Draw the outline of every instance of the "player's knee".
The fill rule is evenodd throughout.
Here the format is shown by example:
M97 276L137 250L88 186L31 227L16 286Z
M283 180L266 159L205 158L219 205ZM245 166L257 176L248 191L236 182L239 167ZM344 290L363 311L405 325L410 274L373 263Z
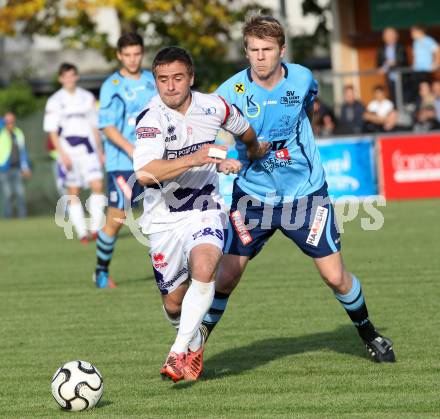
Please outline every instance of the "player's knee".
M326 284L335 291L339 293L344 293L347 284L346 283L346 279L344 275L343 271L337 270L333 270L335 271L331 271L323 273L321 275Z
M181 313L181 302L174 301L170 300L171 301L164 301L164 308L167 314L171 319L175 319L179 317Z
M214 277L215 273L215 267L211 265L207 266L198 266L197 269L193 269L192 272L192 277L196 279L203 282L211 281Z

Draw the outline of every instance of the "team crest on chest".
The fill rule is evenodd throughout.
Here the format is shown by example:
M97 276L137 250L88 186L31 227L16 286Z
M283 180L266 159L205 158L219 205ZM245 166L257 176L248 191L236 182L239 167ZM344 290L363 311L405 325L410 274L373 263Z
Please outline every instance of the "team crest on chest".
M235 93L240 94L244 94L245 92L245 88L244 83L236 83L234 87L234 89Z

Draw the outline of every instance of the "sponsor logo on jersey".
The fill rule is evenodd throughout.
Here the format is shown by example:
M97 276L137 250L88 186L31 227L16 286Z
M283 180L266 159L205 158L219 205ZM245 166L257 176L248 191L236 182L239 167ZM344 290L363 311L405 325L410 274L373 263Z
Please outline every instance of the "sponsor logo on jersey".
M158 128L154 127L138 127L136 131L136 135L138 139L151 138L156 138L157 135L161 133L161 132Z
M167 159L170 160L174 159L190 154L194 153L200 149L201 149L204 144L212 144L216 141L214 140L210 140L212 141L201 142L203 143L194 144L179 150L168 150L166 151L167 155Z
M245 87L243 83L236 83L234 87L234 89L235 93L240 94L244 94L245 92Z
M230 216L232 224L241 241L244 246L248 245L253 240L244 223L242 219L241 214L237 209L236 211L232 212Z
M279 102L276 100L266 100L263 102L263 106L271 105L275 105Z
M295 95L295 91L293 91L287 90L285 96L280 97L280 104L284 104L286 106L293 106L301 103L300 97L299 95Z
M175 141L177 140L177 136L178 135L174 134L176 127L172 125L169 125L167 129L168 136L165 137L165 143Z
M205 236L212 236L216 237L220 240L223 240L223 233L221 230L217 229L212 229L211 227L207 227L205 228L200 230L193 234L192 235L194 240L198 239Z
M253 95L250 96L246 96L246 100L245 111L246 116L250 118L254 118L258 116L260 113L260 109L261 111L260 105L253 99Z
M318 206L315 215L311 229L307 238L306 243L315 247L317 247L323 231L325 226L328 214L328 209L322 206Z
M287 160L291 158L289 152L287 148L275 151L275 156L277 159L286 160Z
M267 158L266 160L262 161L262 165L264 169L271 173L276 169L293 165L293 161L290 157L286 159L272 158Z
M155 269L159 269L164 268L168 266L168 264L165 259L165 255L164 254L159 252L160 253L153 253L152 257L153 263L153 265Z
M293 123L291 123L291 116L289 115L283 115L278 121L273 124L274 128L270 129L269 133L269 137L272 138L282 137L289 136L292 134L294 127Z
M212 115L216 114L216 108L214 107L204 107L202 108L206 116L207 115Z
M174 134L166 137L165 138L165 142L169 142L176 141L177 139L177 135Z

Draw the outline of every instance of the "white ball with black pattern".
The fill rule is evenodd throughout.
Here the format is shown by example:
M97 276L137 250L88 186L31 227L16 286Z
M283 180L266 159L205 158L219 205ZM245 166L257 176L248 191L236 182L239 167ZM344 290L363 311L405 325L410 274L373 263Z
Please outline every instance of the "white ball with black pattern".
M67 362L56 371L52 379L51 387L53 397L61 408L65 410L76 411L86 410L92 408L98 403L102 396L104 388L102 376L98 369L88 362L79 360Z

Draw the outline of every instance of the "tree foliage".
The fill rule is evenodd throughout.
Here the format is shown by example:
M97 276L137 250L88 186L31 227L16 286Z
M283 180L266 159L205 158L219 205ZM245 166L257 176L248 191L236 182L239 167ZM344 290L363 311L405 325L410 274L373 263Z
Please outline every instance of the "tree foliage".
M232 31L238 22L242 22L246 14L258 6L254 3L237 9L236 2L228 0L60 0L5 0L5 7L0 9L0 33L13 35L18 32L27 35L39 34L60 37L66 46L97 49L109 60L115 59L114 46L109 45L107 34L98 32L97 28L96 13L103 7L112 7L116 11L122 32L135 31L144 35L148 48L157 49L164 45L179 45L189 50L198 65L202 64L205 70L210 68L222 71Z
M316 56L317 50L324 51L329 53L330 49L330 33L328 21L328 16L330 12L330 0L325 2L316 0L302 0L302 12L304 16L313 15L318 19L318 22L314 33L310 35L303 34L291 37L290 41L292 45L293 56L295 62L304 62Z

